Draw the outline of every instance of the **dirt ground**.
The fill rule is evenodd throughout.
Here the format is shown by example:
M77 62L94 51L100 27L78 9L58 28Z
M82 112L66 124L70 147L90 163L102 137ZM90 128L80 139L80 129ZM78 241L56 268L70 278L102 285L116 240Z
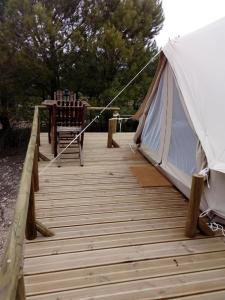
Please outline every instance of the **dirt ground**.
M9 232L10 226L12 223L14 215L14 211L19 184L23 166L24 159L25 155L19 154L15 155L9 156L2 158L0 156L0 263L1 265L2 256L6 245L7 237Z

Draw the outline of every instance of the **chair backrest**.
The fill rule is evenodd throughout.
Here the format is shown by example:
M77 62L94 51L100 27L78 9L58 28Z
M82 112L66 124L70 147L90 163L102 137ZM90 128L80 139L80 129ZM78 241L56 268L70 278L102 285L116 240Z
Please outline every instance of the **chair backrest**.
M72 91L70 91L66 89L64 90L58 90L55 92L54 93L54 100L58 101L57 102L57 105L64 105L64 103L73 102L73 104L76 100L76 94Z
M63 101L62 103L55 105L55 112L56 126L64 126L68 127L79 126L83 127L85 123L86 113L86 106L82 101L76 100L78 101L66 101L68 102Z

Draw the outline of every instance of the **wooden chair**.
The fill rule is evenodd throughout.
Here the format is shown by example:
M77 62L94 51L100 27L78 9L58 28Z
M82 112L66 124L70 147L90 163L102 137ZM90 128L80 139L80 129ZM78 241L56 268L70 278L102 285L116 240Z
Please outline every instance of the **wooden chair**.
M76 94L72 91L66 89L64 90L58 90L55 92L54 93L54 100L56 100L59 105L63 102L72 102L76 101Z
M60 99L53 107L53 115L54 137L54 157L56 157L61 149L61 150L65 147L81 132L85 125L86 111L86 105L82 101L76 100L64 100ZM82 133L73 144L71 144L69 148L79 149L78 150L80 161L80 165L83 166L83 149L84 133Z

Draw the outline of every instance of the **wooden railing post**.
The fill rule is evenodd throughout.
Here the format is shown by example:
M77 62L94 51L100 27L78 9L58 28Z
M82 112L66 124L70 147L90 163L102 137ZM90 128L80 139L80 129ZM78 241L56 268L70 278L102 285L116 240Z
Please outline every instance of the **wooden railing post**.
M26 228L26 237L28 240L32 240L36 238L37 237L37 233L35 215L35 204L34 187L34 176L32 175L30 191L30 195L29 200L27 217Z
M56 117L56 109L57 109L56 105L53 105L52 122L51 128L52 126L51 135L52 151L52 152L54 155L55 158L57 155L57 134Z
M18 281L17 287L16 296L15 300L24 300L26 299L25 292L24 276L22 274Z
M107 147L110 148L112 147L112 138L113 134L112 129L113 129L112 124L112 119L109 119L108 124L108 136Z
M38 113L38 120L37 135L37 143L39 149L40 143L40 129L41 131L40 126L40 116Z
M110 120L109 118L108 127L108 137L107 146L108 148L112 148L113 146L115 147L119 147L119 146L113 139L113 134L116 133L117 123L117 119L115 118L111 118Z
M192 182L190 198L188 208L185 230L185 235L190 238L194 237L196 235L196 231L198 223L200 204L201 198L204 186L204 177L205 176L196 174L192 176Z
M38 144L36 144L35 149L34 155L33 168L34 185L34 190L36 193L39 189L39 181L38 166Z

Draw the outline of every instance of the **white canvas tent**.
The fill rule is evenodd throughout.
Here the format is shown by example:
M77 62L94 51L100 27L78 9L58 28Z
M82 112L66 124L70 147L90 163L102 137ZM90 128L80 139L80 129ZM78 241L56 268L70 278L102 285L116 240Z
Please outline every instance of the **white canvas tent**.
M210 209L213 214L225 219L225 90L225 18L186 36L170 41L162 50L159 63L154 82L150 88L140 109L135 116L139 118L139 124L134 141L140 144L140 150L151 162L160 166L182 192L189 197L192 173L197 173L206 167L210 168L209 187L206 184L201 204L201 210Z

